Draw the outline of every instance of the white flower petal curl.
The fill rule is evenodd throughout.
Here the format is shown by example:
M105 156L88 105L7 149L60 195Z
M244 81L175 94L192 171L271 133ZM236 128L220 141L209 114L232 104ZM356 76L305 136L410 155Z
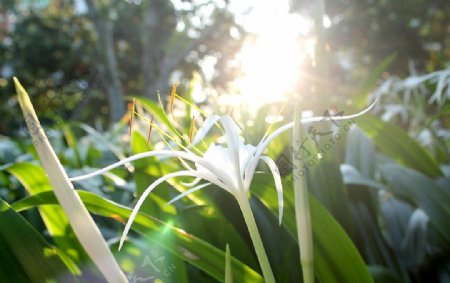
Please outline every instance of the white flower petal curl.
M240 145L239 136L237 129L237 126L230 116L221 116L221 122L224 127L225 131L225 136L227 141L227 145L230 158L234 168L233 173L235 175L234 180L237 181L236 188L242 188L243 186L241 175L239 156L239 149Z
M198 162L200 158L194 154L182 151L164 150L158 151L152 151L136 154L121 160L108 166L88 174L77 176L70 178L72 182L80 181L86 179L99 175L103 174L111 170L124 165L127 163L144 158L157 156L164 157L179 157L194 162Z
M152 191L159 185L165 181L172 178L184 176L188 176L201 178L222 188L229 192L229 189L213 176L209 174L203 174L196 171L179 171L172 173L168 174L158 179L154 182L143 192L135 206L130 216L120 239L119 246L119 250L121 249L128 233L140 208L143 204L145 200Z
M180 194L174 198L170 200L167 204L168 205L169 205L188 195L194 192L204 188L211 185L211 183L205 183L190 189Z
M371 110L379 100L379 97L377 97L374 102L360 112L354 114L342 116L333 116L335 117L324 116L305 118L301 119L301 124L316 122L321 122L333 120L333 121L346 120L352 119L360 116L365 114ZM260 142L257 147L258 149L255 154L255 159L259 159L262 154L264 150L272 140L281 134L285 131L294 128L294 122L291 122L280 127ZM249 171L252 172L256 169L257 163L256 161L250 165Z
M190 152L181 151L165 150L161 150L159 151L152 151L140 153L129 157L119 161L106 167L93 172L88 174L83 175L70 178L70 181L74 182L84 180L104 173L121 166L129 162L144 158L156 156L165 157L177 157L199 164L204 167L209 169L209 171L215 175L220 179L227 177L222 172L212 165L209 161L202 158Z
M268 166L273 176L278 196L279 219L279 225L281 225L282 221L284 203L283 202L283 191L281 177L278 168L276 164L272 159L267 156L261 156L261 160L263 160Z
M193 181L188 183L184 182L180 182L183 186L188 187L193 187L197 185L202 179L200 178L195 178ZM189 170L193 170L195 169L191 169Z
M241 171L240 173L241 177L244 181L244 187L245 185L245 174L247 174L246 170L254 157L254 155L257 149L256 147L250 144L243 144L241 141L239 148L240 167Z
M199 143L206 135L210 130L215 123L220 119L220 116L216 115L212 115L206 119L202 126L197 132L190 146L188 147L192 147Z

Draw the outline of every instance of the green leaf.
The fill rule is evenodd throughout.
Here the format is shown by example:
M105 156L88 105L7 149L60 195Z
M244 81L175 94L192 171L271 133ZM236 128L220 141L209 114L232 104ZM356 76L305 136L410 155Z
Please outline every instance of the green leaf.
M54 281L75 282L77 281L70 271L60 258L57 251L49 245L35 229L21 216L10 207L7 203L0 199L0 239L0 282L13 282L17 283L24 282L45 282Z
M345 155L345 163L350 165L354 167L361 175L361 177L366 178L370 180L374 179L375 173L375 147L372 141L357 127L352 127L348 132Z
M310 204L314 246L314 268L317 279L321 282L331 283L373 282L370 274L361 256L353 243L339 224L333 217L314 197L310 195ZM276 192L267 174L259 174L255 176L251 190L259 198L271 209L276 218L278 213ZM292 236L296 239L297 235L294 212L293 184L289 181L284 181L283 185L285 205L283 223L287 228Z
M345 134L343 129L349 127L353 123L349 121L345 121L339 126L340 131L329 135L325 138L321 139L316 146L312 138L305 133L305 137L309 137L304 146L310 151L308 156L304 155L305 176L307 176L308 189L317 199L322 204L327 208L343 227L348 231L352 231L352 225L349 208L349 204L343 179L340 169L341 160L339 152L339 146L342 142L342 138ZM317 157L320 152L322 158L318 159ZM329 127L326 131L332 130ZM311 127L317 127L315 125ZM339 139L335 137L341 137Z
M409 137L407 133L400 128L392 124L384 122L376 117L366 115L357 118L357 124L372 140L377 147L385 154L396 161L398 163L419 171L431 177L442 176L442 173L436 161L430 156L426 150L422 147L413 139Z
M376 283L404 283L404 281L396 275L396 274L382 266L371 265L373 266L369 266L369 270L373 277Z
M163 237L154 238L150 240L188 262L220 281L223 281L225 270L225 256L224 252L212 246L206 242L168 224L143 213L138 213L133 224L132 229L144 235L147 235L152 232L164 232ZM131 209L104 199L92 193L84 191L77 191L80 197L90 212L96 214L106 217L109 217L124 223L131 213ZM23 199L13 204L14 209L21 211L37 206L44 205L56 205L57 203L53 193L49 191ZM233 270L233 276L237 282L263 282L262 276L241 262L233 258L231 261Z
M69 123L64 123L61 128L64 134L65 139L69 148L73 150L74 156L73 161L76 165L77 166L81 166L82 162L80 152L78 145L77 140L73 132L71 127Z
M431 223L448 242L450 242L450 229L447 221L450 219L450 194L441 187L432 179L419 172L393 164L389 164L380 169L383 177L387 182L391 191L397 196L413 203L424 211L429 217Z
M58 247L72 259L79 263L88 259L86 254L75 236L67 218L62 208L58 206L50 206L40 208L38 209L48 231L53 238ZM16 163L6 169L11 174L17 178L25 188L30 195L34 195L46 191L51 191L52 188L44 171L41 167L27 162L20 163ZM77 266L73 263L66 261L71 266L72 270L78 274L81 273ZM70 258L64 257L65 261Z
M386 240L379 227L378 219L379 217L376 205L377 193L368 190L358 186L351 186L348 190L349 195L352 215L355 229L354 231L353 238L355 244L367 262L387 267L391 271L402 277L405 282L409 282L407 271L401 263L399 258Z
M170 121L165 113L158 104L151 100L147 98L143 97L136 97L136 101L137 101L142 104L145 109L151 114L154 114L158 121L165 125L174 135L179 136L180 134Z
M133 177L136 188L136 194L140 197L146 188L160 177L164 175L161 169L162 162L161 164L156 157L152 157L134 161L133 163L135 170ZM166 205L167 201L164 201L159 194L150 194L145 201L142 207L143 212L161 219L165 219L169 216L176 214L174 207L170 205ZM132 131L131 148L132 154L136 154L149 151L149 147L147 146L146 139L137 131Z
M231 255L229 246L227 243L226 248L226 254L225 271L225 283L233 283L233 278L231 262Z
M342 228L327 210L310 195L311 213L314 242L315 264L314 264L318 277L321 282L373 282L369 272L361 256L351 240Z
M350 131L348 135L346 150L346 164L341 164L341 171L344 177L344 181L347 185L347 191L350 201L350 208L355 229L352 232L352 238L365 259L372 264L376 264L387 267L390 271L400 275L408 283L408 276L397 255L385 239L379 228L378 217L378 209L375 204L378 203L379 193L387 190L386 186L374 180L375 172L375 162L376 156L374 143L357 127L353 127Z

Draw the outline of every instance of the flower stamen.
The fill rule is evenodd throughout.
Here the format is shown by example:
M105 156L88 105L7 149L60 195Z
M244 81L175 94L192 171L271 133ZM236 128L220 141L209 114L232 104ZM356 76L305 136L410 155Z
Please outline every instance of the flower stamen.
M153 113L151 116L151 118L149 124L149 128L147 140L147 147L149 144L150 138L153 127L154 115Z
M192 116L191 125L190 124L189 139L190 143L192 143L193 139L193 135L195 124L195 116Z
M128 107L130 111L129 128L129 135L131 138L131 134L133 122L135 109L135 103L136 99L134 98L133 97L132 103L129 104Z
M175 82L172 87L171 92L171 94L169 104L170 112L173 118L174 118L173 109L174 111L174 104L176 93L177 88L178 84L179 83Z

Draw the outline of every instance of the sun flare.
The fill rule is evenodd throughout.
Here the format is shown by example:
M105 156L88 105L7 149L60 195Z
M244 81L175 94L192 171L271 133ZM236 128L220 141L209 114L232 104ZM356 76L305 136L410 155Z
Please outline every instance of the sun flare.
M311 23L305 18L298 15L293 15L288 13L287 7L277 10L263 9L254 13L254 15L243 25L249 27L251 32L254 36L252 39L245 42L236 58L240 66L241 76L233 84L234 89L239 95L239 100L242 104L251 108L250 111L255 110L265 104L281 101L285 100L292 92L297 90L298 85L301 75L302 63L306 57L310 55L305 46L305 36L311 29Z
M265 37L256 39L254 42L246 44L242 49L238 57L242 65L242 77L235 82L235 86L243 97L244 101L254 103L256 99L258 104L263 104L281 100L283 96L294 90L297 81L299 77L302 58L302 54L298 48L298 44L294 38L287 38L282 34L276 38Z

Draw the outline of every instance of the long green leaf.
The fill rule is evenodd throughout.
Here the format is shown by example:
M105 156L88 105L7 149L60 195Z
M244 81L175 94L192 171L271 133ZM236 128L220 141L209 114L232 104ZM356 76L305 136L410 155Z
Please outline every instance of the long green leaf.
M309 191L316 197L318 201L326 207L344 228L348 231L352 231L352 225L349 208L349 204L340 168L342 161L340 159L339 148L342 138L338 139L334 138L337 136L343 137L345 134L343 130L344 126L350 126L351 122L345 121L341 124L339 132L331 134L325 138L321 139L316 147L310 135L304 135L310 138L303 144L312 154L305 158L304 164ZM316 157L319 152L322 156L321 160Z
M430 217L430 221L445 239L450 242L450 228L448 221L450 218L450 194L437 184L435 181L419 172L394 164L390 164L384 166L381 170L383 177L387 181L392 192L399 197L400 197L412 202L419 207Z
M88 259L86 254L78 241L77 241L69 222L60 206L39 207L39 211L49 233L53 238L58 247L65 253L69 255L74 260L79 263ZM15 176L22 184L30 195L34 195L46 191L52 190L50 183L43 169L38 166L28 162L24 162L20 163L16 163L6 169L11 174ZM71 267L76 273L80 273L79 269L72 263Z
M227 245L226 248L226 257L225 274L225 283L233 283L233 276L231 262L231 255L229 245Z
M366 115L356 119L358 126L371 138L374 143L382 152L402 165L415 169L431 177L442 176L442 173L438 165L428 152L413 139L409 137L407 133L400 128L392 124L384 122L378 118Z
M75 278L59 256L57 251L49 245L35 229L21 216L10 207L7 203L0 199L0 282L12 282L16 283L27 282L49 282L50 280L64 282L76 282Z
M310 204L314 243L314 266L316 278L321 282L334 283L373 282L370 274L360 254L350 239L342 228L328 211L310 195ZM272 211L275 217L278 211L276 193L269 176L265 174L259 174L254 177L251 191L267 205ZM283 222L293 237L297 236L294 212L294 203L292 182L288 181L283 182L285 206Z
M171 131L174 136L180 135L180 134L177 129L176 129L168 118L166 114L157 103L147 98L143 97L136 97L136 100L142 104L144 108L152 114L154 114L158 121L162 123Z
M132 229L144 235L154 231L165 231L165 236L153 241L158 245L166 249L220 281L224 280L225 266L225 254L224 252L193 236L164 222L142 213L138 213L133 224ZM99 215L112 218L124 223L131 213L131 209L104 199L92 193L81 191L77 191L80 197L90 212ZM13 204L13 208L19 211L42 205L53 205L57 204L56 200L52 192L43 192L43 193L23 199ZM263 282L262 276L241 262L233 258L231 262L232 263L233 275L237 282Z

